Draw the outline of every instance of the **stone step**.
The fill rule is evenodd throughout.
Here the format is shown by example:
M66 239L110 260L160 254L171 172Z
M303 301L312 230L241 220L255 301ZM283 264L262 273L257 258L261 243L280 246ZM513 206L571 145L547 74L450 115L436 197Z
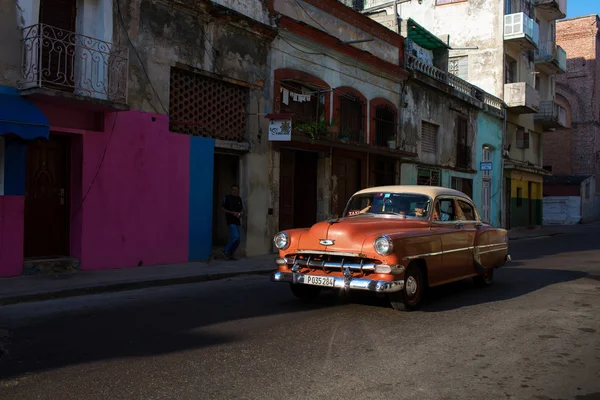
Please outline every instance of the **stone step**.
M43 274L72 274L78 272L80 267L80 260L74 257L54 256L55 257L50 257L28 258L24 260L24 275Z

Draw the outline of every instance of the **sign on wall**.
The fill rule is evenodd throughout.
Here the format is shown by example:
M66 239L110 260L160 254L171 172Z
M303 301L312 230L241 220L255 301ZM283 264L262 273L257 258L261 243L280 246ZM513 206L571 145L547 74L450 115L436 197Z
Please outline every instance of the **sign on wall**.
M270 119L268 141L291 141L292 127L292 119Z
M480 170L483 171L492 171L492 162L480 162Z

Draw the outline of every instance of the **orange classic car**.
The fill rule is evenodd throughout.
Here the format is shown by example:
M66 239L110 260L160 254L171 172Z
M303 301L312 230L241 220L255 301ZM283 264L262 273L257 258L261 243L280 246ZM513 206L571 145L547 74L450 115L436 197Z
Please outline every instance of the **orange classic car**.
M432 287L471 277L477 285L486 286L493 283L494 269L504 266L509 260L507 231L482 222L472 200L462 192L442 187L418 186L386 186L364 189L354 194L349 200L342 217L316 223L310 228L286 230L275 235L274 244L278 248L277 269L271 276L271 281L289 283L293 294L300 299L311 299L319 295L322 289L365 291L387 294L393 309L410 311L418 308L428 287Z

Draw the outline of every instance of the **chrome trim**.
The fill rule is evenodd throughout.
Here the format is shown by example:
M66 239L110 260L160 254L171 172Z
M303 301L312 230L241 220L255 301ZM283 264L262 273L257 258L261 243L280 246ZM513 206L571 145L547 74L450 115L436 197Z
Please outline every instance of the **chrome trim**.
M401 291L404 287L404 280L388 281L383 281L360 278L354 278L346 276L342 277L333 276L334 282L334 286L329 288L345 289L350 290L361 290L380 293L389 293ZM304 284L304 277L310 274L297 274L285 272L274 272L271 276L271 282L284 282L296 284Z
M345 263L344 259L341 260L341 262L319 261L310 260L311 256L309 256L307 260L297 260L295 257L293 261L288 258L285 258L287 264L292 264L292 262L294 266L305 266L319 268L334 268L339 269L348 268L352 270L369 271L374 271L376 264L374 263L365 264L363 259L360 264L354 263Z
M335 241L330 239L321 239L319 242L320 245L327 246L331 246L335 244Z
M487 248L499 246L509 246L504 242L502 243L497 243L493 244L483 245L475 246L480 249L483 248Z
M499 251L507 250L509 248L505 247L503 248L493 249L479 252L479 254L486 254Z
M357 253L345 252L339 252L323 250L324 251L314 250L298 250L293 253L296 254L302 254L319 255L323 255L342 256L360 258L361 254Z
M497 243L499 244L494 244L475 246L466 247L457 249L447 250L436 252L426 253L415 255L407 256L403 257L403 260L411 260L419 258L435 256L452 253L470 250L475 250L479 251L479 249L483 248L487 248L499 246L504 246L501 248L483 252L479 252L479 254L485 254L489 252L503 250L507 249L508 245L505 243Z
M511 262L512 260L511 256L507 254L506 257L506 262Z

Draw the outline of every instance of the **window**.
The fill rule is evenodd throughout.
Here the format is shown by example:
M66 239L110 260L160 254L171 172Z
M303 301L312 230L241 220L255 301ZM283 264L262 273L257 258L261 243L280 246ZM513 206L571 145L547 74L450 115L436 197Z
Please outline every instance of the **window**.
M364 105L360 99L348 93L340 94L340 129L339 133L340 137L353 141L360 142L364 142L363 122L364 120Z
M482 148L482 162L492 162L492 151L488 145L484 145ZM491 177L491 172L493 171L487 170L481 172L484 178L488 178ZM493 169L493 164L492 167Z
M543 169L549 172L552 172L553 168L552 169L552 165L547 165L543 166Z
M522 198L523 200L522 192L522 188L520 187L518 187L516 191L516 197L517 195L516 201L516 205L517 207L521 207L522 205Z
M460 168L467 168L471 167L471 150L468 144L468 122L466 118L460 116L456 118L455 129L455 134L457 139L456 156L456 166Z
M469 1L467 0L436 0L436 5L442 5L446 4L459 3Z
M519 149L528 149L529 147L529 132L524 129L525 128L519 127L516 131L516 147Z
M170 106L169 127L171 131L194 136L200 136L239 142L246 140L246 134L249 92L248 88L178 68L171 68L170 83Z
M5 160L4 161L5 148L4 139L1 135L0 138L0 195L4 195L4 166Z
M387 140L396 140L396 113L389 106L385 105L375 107L375 137L374 144L378 146L387 146Z
M367 193L354 196L349 201L343 216L356 216L365 214L376 215L402 215L408 218L428 218L431 203L431 199L426 195L385 192L377 192L375 193Z
M449 66L448 68L449 72L455 75L464 80L468 80L468 58L466 55L461 57L453 57L449 58Z
M321 92L317 89L304 84L292 81L281 81L280 96L280 107L281 113L286 113L293 114L293 127L304 124L311 124L325 119L325 93Z
M444 222L451 221L456 221L455 204L453 199L441 199L437 201L434 209L433 220Z
M468 203L464 201L459 199L457 201L459 205L463 215L464 220L467 221L476 221L476 214L474 208Z
M432 186L440 186L440 172L438 169L422 168L418 168L417 175L417 185Z
M421 133L421 151L429 153L437 154L437 139L439 126L422 120Z

